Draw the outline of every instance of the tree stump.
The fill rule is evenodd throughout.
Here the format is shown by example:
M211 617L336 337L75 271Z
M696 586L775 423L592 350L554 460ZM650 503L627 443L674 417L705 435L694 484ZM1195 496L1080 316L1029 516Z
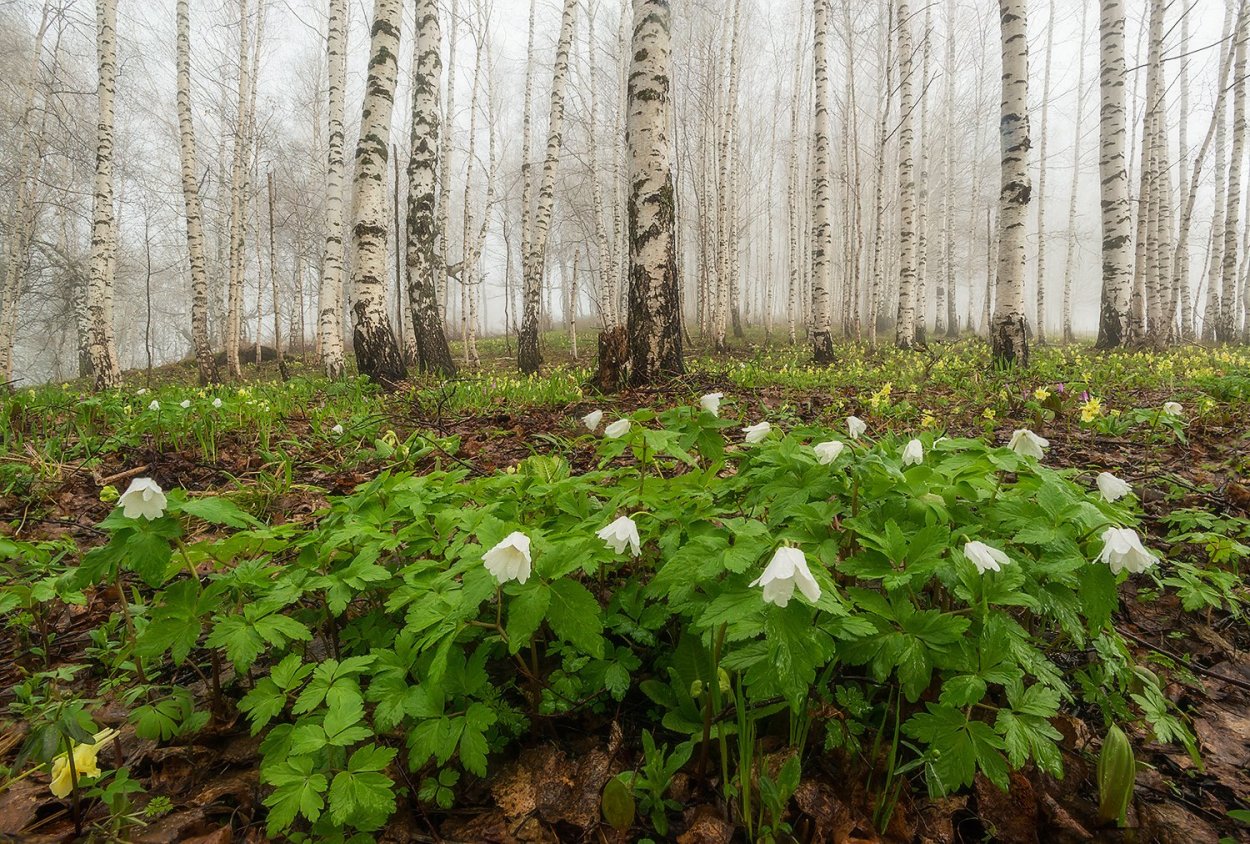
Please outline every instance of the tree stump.
M629 354L628 338L625 326L618 326L601 331L598 338L598 360L596 373L591 383L602 392L616 392L627 383Z

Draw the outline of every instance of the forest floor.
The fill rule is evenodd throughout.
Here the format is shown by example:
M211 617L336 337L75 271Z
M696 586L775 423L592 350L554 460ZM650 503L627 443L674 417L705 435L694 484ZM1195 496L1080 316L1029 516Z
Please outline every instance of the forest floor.
M1136 788L1123 827L1100 820L1096 764L1109 714L1081 695L1049 720L1061 735L1062 780L1030 763L1012 772L1007 793L979 773L971 785L945 794L926 793L921 767L895 774L887 726L870 718L856 747L823 747L814 739L779 823L751 839L719 781L690 761L666 781L671 826L663 832L643 813L623 832L604 823L600 797L609 778L650 762L639 746L643 727L662 734L652 702L632 689L616 705L589 707L542 719L491 755L488 772L441 782L393 765L399 799L384 825L351 840L492 842L674 840L688 844L756 840L859 842L1250 841L1250 634L1245 613L1250 537L1250 352L1224 349L1097 355L1085 347L1039 347L1030 371L995 374L979 341L964 340L908 354L847 344L835 368L811 369L802 350L755 341L722 358L691 354L688 374L660 387L601 396L583 388L588 372L569 358L564 336L552 334L543 378L518 377L502 342L484 341L481 368L449 384L415 380L411 388L381 395L357 380L331 386L296 362L297 378L283 385L271 363L249 368L244 384L198 391L187 365L128 375L124 389L95 398L68 384L20 391L0 403L0 624L10 645L0 657L0 761L0 840L232 841L334 840L316 825L268 834L262 741L237 706L262 673L217 672L219 656L196 634L190 662L143 667L126 642L126 622L150 625L159 594L134 573L77 590L60 587L89 550L109 542L114 503L105 491L141 476L197 496L220 496L268 527L313 530L337 499L392 473L460 472L468 480L507 474L532 455L560 455L574 477L603 468L601 442L582 427L581 416L603 409L606 422L650 409L695 405L703 393L722 392L735 420L840 430L847 415L862 416L877 440L920 433L1003 444L1023 426L1049 439L1046 463L1090 487L1094 474L1107 470L1133 485L1147 546L1225 577L1197 580L1169 572L1123 582L1112 625L1195 738L1195 755L1180 741L1162 741L1136 713L1112 713L1129 731L1137 758ZM63 745L30 748L44 712L68 713L78 701L96 727L117 727L121 735L100 757L101 768L126 771L69 800L51 795L46 765ZM198 720L171 704L168 731L137 728L134 712L164 684L187 688ZM785 761L785 720L760 723L761 769ZM1065 671L1102 657L1092 642L1049 656ZM180 542L216 542L229 534L220 523L197 526ZM850 710L826 699L815 721L848 721ZM1183 422L1158 411L1169 400L1182 403Z

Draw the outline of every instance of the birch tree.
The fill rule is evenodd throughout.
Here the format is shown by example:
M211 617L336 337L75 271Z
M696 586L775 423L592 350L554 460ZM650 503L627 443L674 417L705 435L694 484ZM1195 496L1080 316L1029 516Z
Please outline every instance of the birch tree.
M1232 140L1227 183L1227 193L1224 224L1219 317L1216 327L1216 339L1220 342L1233 342L1236 338L1238 277L1237 272L1237 241L1241 200L1243 159L1246 145L1246 115L1247 17L1241 13L1234 32L1235 54L1233 73L1233 117Z
M325 237L318 307L318 334L322 368L327 378L338 379L345 375L342 304L343 300L344 254L343 224L344 140L346 65L345 57L347 22L347 0L329 0L329 21L327 43L329 72L328 147L325 207Z
M1081 0L1081 25L1080 30L1082 38L1078 55L1077 92L1076 112L1072 137L1072 177L1070 186L1063 289L1062 294L1062 338L1064 343L1071 343L1074 339L1072 324L1072 293L1077 242L1077 202L1080 184L1082 153L1081 146L1082 130L1084 121L1086 84L1086 53L1084 39L1086 29L1089 0Z
M814 0L814 71L815 105L814 166L812 224L812 287L811 302L812 316L811 337L814 363L825 364L833 363L834 357L831 329L830 285L832 253L832 232L831 228L832 202L830 148L831 134L829 108L828 39L830 13L828 0Z
M1053 52L1055 4L1053 0L1049 0L1045 47L1045 68L1043 74L1041 116L1039 134L1038 163L1038 176L1036 194L1037 220L1036 307L1036 342L1041 345L1046 343L1046 213L1047 137L1050 102L1050 86Z
M0 278L0 388L12 381L12 357L17 321L17 310L23 277L29 264L30 249L36 217L35 190L40 167L39 138L43 131L33 126L34 104L45 39L50 19L50 4L46 1L35 37L23 90L22 103L16 129L20 139L16 167L17 192L6 225L7 237L3 274Z
M208 337L208 286L201 205L198 181L198 161L191 107L190 84L190 25L189 0L178 0L176 7L177 94L176 99L179 125L182 186L185 210L185 221L192 289L191 322L192 343L195 354L200 385L206 385L217 381L217 369Z
M532 213L529 242L523 257L523 310L521 330L518 340L518 363L521 371L528 374L539 371L542 362L538 335L546 246L553 211L555 180L563 139L564 96L578 0L565 0L553 72L546 153L536 204Z
M1102 252L1102 283L1097 348L1105 349L1122 346L1127 338L1130 299L1133 273L1131 258L1131 212L1125 154L1126 136L1125 93L1126 78L1124 37L1125 15L1122 0L1100 0L1100 161Z
M411 132L411 154L407 171L408 178L406 263L407 267L407 292L418 352L418 366L422 371L439 373L448 378L455 377L456 369L446 338L438 297L439 279L444 270L437 249L439 241L436 193L440 137L441 31L437 0L417 0L413 66Z
M669 142L670 110L670 16L668 0L636 0L627 101L626 141L629 157L629 182L632 191L627 212L630 250L628 326L631 384L640 385L682 373L681 303L678 286L674 194Z
M932 4L928 2L925 6L924 27L919 95L920 127L915 146L919 169L917 183L917 206L915 220L916 244L916 282L914 294L915 318L915 340L923 344L926 340L928 261L929 152L928 91L930 78L931 28L931 14ZM941 282L937 286L938 308L942 308L941 297Z
M402 15L401 0L375 0L372 28L369 68L361 116L360 135L355 154L355 173L353 183L352 293L353 345L359 371L378 383L393 384L406 377L406 366L386 311L386 292L388 276L388 206L385 187Z
M960 334L956 298L954 256L955 129L954 113L955 29L955 13L954 0L948 0L946 7L946 45L944 67L946 79L944 89L944 114L946 130L944 150L942 212L943 220L943 267L945 278L946 304L945 332L948 337L956 337ZM937 328L941 333L942 325L940 316ZM943 308L939 297L938 308Z
M97 86L98 115L96 145L96 167L94 180L90 272L87 299L90 323L88 351L96 390L115 388L121 379L112 323L114 280L115 223L114 219L113 152L114 106L116 74L116 0L96 0L98 81Z
M895 332L895 346L904 349L913 348L916 339L915 294L917 269L916 264L916 234L915 227L916 205L913 152L914 133L912 115L914 105L909 8L906 0L900 0L897 4L898 23L895 30L898 42L900 84L899 167L899 244L900 248L898 305Z
M248 102L251 85L250 62L250 20L248 0L239 0L240 27L238 61L238 81L230 182L230 229L227 301L226 352L229 373L234 379L242 376L239 352L242 331L243 285L246 259L244 250L246 229L247 206L245 181L247 177L247 160L251 146L249 138L250 120Z
M999 240L994 312L990 332L994 358L998 365L1028 366L1028 346L1024 311L1025 215L1030 197L1028 166L1029 135L1028 98L1028 56L1026 0L999 0L1002 52L1002 96L1000 126L1001 148L1001 183L999 201Z

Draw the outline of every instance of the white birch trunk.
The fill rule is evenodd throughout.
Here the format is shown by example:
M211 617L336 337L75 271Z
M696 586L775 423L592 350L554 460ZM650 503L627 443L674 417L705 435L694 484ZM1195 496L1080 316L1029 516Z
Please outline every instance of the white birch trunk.
M1070 184L1064 277L1062 300L1062 338L1064 343L1071 343L1075 339L1072 326L1072 294L1077 242L1077 200L1080 184L1082 152L1080 142L1084 120L1086 85L1085 71L1086 61L1084 38L1086 32L1089 0L1082 0L1081 29L1081 43L1078 56L1077 106L1072 137L1072 178Z
M1238 246L1237 240L1240 216L1242 167L1245 150L1246 116L1247 16L1240 14L1234 36L1235 52L1233 75L1233 126L1227 185L1222 262L1219 319L1216 326L1216 341L1230 343L1236 340L1237 302L1237 268Z
M410 135L412 154L407 165L407 235L405 249L407 269L407 298L412 316L412 330L416 336L416 362L423 373L435 373L455 379L456 369L447 341L438 299L443 270L439 252L439 224L436 201L439 166L439 137L442 117L439 110L440 88L442 81L442 37L437 0L416 0L416 37L412 46L412 117Z
M452 139L455 132L455 102L457 67L456 55L457 51L459 19L459 0L452 0L449 11L448 54L445 107L439 157L439 177L438 212L440 221L436 231L438 239L438 249L442 264L438 278L439 289L438 298L442 312L442 317L450 333L452 322L449 312L451 281L447 270L451 265L450 247L451 229L451 176L453 161Z
M588 47L587 51L590 109L587 137L593 209L592 209L600 283L600 311L602 328L609 329L615 327L618 321L616 310L616 276L612 247L608 235L607 207L605 206L602 185L601 163L597 139L599 133L600 119L596 73L597 68L595 34L595 4L591 2L588 23ZM574 331L573 338L575 344L576 336Z
M1119 347L1126 343L1129 327L1129 309L1133 280L1131 257L1131 212L1125 154L1126 136L1125 95L1126 76L1124 39L1125 19L1123 0L1100 0L1100 171L1102 222L1102 286L1097 347L1103 349Z
M386 293L388 277L388 207L385 184L400 38L401 0L375 0L372 27L369 68L362 110L359 141L356 148L353 186L352 291L353 345L359 371L376 382L388 385L406 378L406 367L387 314Z
M1048 7L1048 20L1046 30L1045 69L1043 74L1042 101L1038 155L1038 178L1036 190L1037 225L1036 306L1036 343L1042 346L1046 341L1046 213L1047 137L1053 50L1055 5L1054 0L1050 0Z
M955 162L954 80L955 64L955 13L954 0L947 0L945 17L946 23L946 49L944 67L946 78L944 94L944 119L946 130L944 145L945 157L943 179L943 248L946 302L945 307L945 332L948 337L957 337L959 333L959 323L956 298L956 281L954 261L954 230Z
M1178 185L1183 197L1189 183L1188 166L1189 55L1189 37L1190 17L1186 10L1181 11L1181 31L1179 80L1178 151ZM1193 339L1193 311L1189 285L1190 254L1187 246L1183 248L1178 247L1173 264L1170 312L1179 311L1179 329L1176 335L1183 343Z
M318 341L323 371L328 378L339 379L345 374L342 306L344 289L343 195L344 191L344 128L345 110L347 6L346 0L330 0L327 48L329 70L328 149L325 208L325 239L318 304Z
M177 95L176 100L179 124L181 172L189 260L192 288L191 329L192 342L196 358L200 385L206 385L217 381L217 371L208 337L208 286L201 207L198 182L198 160L191 107L190 82L190 23L189 0L177 0L176 9Z
M91 329L88 350L96 390L111 389L120 382L120 374L111 318L112 314L115 223L113 208L113 140L116 67L116 0L96 0L98 77L97 94L98 109L96 163L93 196L90 278L87 298Z
M628 326L631 384L639 385L682 373L681 310L676 261L675 212L669 137L670 109L670 63L669 5L667 0L636 0L628 101L626 139L630 161L629 182L632 188L629 210L630 268Z
M895 346L904 349L913 348L916 336L915 302L917 270L915 218L916 214L916 192L913 153L914 134L912 113L914 105L910 28L910 15L907 0L897 0L898 23L895 28L898 46L900 83L899 166L899 244L900 252L898 306L895 330Z
M239 350L242 336L243 281L245 265L244 251L246 223L245 174L248 152L251 147L249 139L248 92L251 87L249 54L250 38L249 0L239 0L240 26L238 64L239 75L237 91L230 188L229 255L227 299L226 354L230 377L242 378Z
M545 273L545 253L554 204L554 185L563 139L564 100L577 6L577 0L565 0L552 80L547 145L541 182L538 191L530 240L524 259L523 319L518 346L518 361L521 371L528 374L539 371L542 362L538 336L542 286Z
M814 0L814 57L815 125L814 148L812 153L814 170L812 212L811 338L814 363L829 364L834 358L830 320L830 285L832 254L831 208L832 200L830 152L829 78L828 67L829 0Z
M1025 217L1030 195L1028 167L1029 136L1028 97L1028 53L1026 0L999 0L1002 43L1002 97L1000 122L1002 166L999 206L999 239L994 309L990 335L995 361L1000 366L1027 366L1029 357L1024 308L1025 239Z
M575 362L579 360L577 338L578 284L578 267L580 260L580 249L575 249L571 277L569 284L568 297L566 308L566 314L567 328L572 358Z
M931 11L933 3L926 3L925 10L922 61L919 93L920 127L915 146L919 169L917 182L916 237L916 281L913 301L915 313L915 339L923 344L927 337L928 239L929 171L928 90L930 75Z

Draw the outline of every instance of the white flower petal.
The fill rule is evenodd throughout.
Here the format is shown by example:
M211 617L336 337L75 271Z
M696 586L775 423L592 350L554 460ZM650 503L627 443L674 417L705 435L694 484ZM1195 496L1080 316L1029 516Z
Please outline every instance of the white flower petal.
M987 571L1001 571L1000 565L1010 564L1010 559L1005 552L979 541L973 540L967 542L964 547L964 554L975 566L979 572L983 574Z
M845 448L845 444L837 440L832 440L818 444L813 447L818 461L821 465L829 465L835 461Z
M857 439L867 430L867 425L863 420L856 416L849 416L846 420L849 434L852 439Z
M607 438L614 439L622 437L630 431L631 423L629 419L622 419L610 424L604 429L604 434Z
M149 520L160 518L165 512L167 505L167 499L160 486L151 478L137 478L132 480L126 491L118 498L118 503L123 509L123 514L126 518L135 519L142 517Z
M1109 527L1102 534L1104 547L1098 558L1098 562L1106 563L1114 574L1126 570L1134 574L1143 572L1158 563L1157 558L1146 549L1136 531L1126 528Z
M483 555L484 566L501 584L513 580L523 584L528 580L531 572L532 560L530 552L530 538L522 532L514 531L498 543Z
M595 410L582 417L582 423L588 430L592 432L596 431L602 420L604 414L602 410Z
M723 393L717 392L703 395L700 399L700 404L701 408L715 416L718 416L719 407L720 403L723 398Z
M753 444L758 443L765 439L771 429L771 424L767 421L742 428L747 443Z
M762 597L764 601L782 607L787 606L796 586L810 602L814 603L820 599L821 590L811 573L804 554L800 549L783 546L777 550L761 576L751 583L750 587L763 586Z
M1045 449L1049 447L1049 441L1039 436L1027 429L1017 429L1013 434L1007 446L1021 456L1032 457L1039 460L1043 458Z
M639 556L641 547L641 543L635 522L629 516L622 516L597 532L597 536L601 539L616 553L622 553L626 547L630 547L632 556Z
M1096 483L1102 498L1108 502L1113 502L1132 492L1131 485L1108 472L1101 472L1096 479Z
M904 447L901 453L902 463L904 466L915 465L923 461L924 452L922 442L918 439L911 439Z

